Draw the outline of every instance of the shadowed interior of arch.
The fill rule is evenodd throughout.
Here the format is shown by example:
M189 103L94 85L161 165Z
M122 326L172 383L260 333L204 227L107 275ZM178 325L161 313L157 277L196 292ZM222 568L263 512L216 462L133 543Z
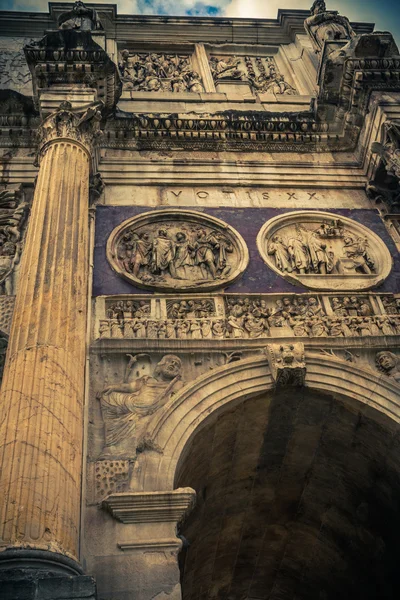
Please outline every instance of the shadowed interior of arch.
M180 562L183 600L207 599L242 600L331 599L335 598L392 599L399 597L400 583L397 573L396 546L400 531L400 449L399 426L385 416L371 409L366 413L363 406L307 389L288 388L277 393L266 392L225 410L193 436L175 477L175 487L191 486L197 493L197 505L179 529L184 541Z

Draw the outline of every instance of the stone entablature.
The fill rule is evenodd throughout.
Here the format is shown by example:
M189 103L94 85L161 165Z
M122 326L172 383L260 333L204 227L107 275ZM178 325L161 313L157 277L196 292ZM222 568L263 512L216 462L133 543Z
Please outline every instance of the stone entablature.
M130 296L97 297L96 305L95 339L203 340L222 340L297 337L317 338L326 337L336 338L393 335L400 335L400 299L393 295L330 294L278 295L274 294L254 295L198 295L173 297L169 296Z

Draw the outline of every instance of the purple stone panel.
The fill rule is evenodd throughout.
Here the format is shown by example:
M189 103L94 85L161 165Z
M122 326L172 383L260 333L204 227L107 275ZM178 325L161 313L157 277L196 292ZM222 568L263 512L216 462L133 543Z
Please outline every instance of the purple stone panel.
M291 209L263 208L214 208L200 209L196 206L184 208L213 216L229 224L240 233L246 242L249 250L250 260L248 268L240 279L226 288L226 291L242 293L297 293L308 290L299 286L293 285L275 273L263 262L256 245L256 237L263 224L268 220L280 214L294 211ZM121 278L113 271L106 258L106 246L107 240L113 229L128 218L153 210L145 207L117 206L99 206L96 210L96 233L95 240L93 296L132 293L152 293L133 285ZM393 258L393 268L388 278L376 291L400 293L400 256L377 211L364 209L323 209L332 213L353 219L369 228L382 238L389 250ZM154 210L167 209L171 207L158 207Z

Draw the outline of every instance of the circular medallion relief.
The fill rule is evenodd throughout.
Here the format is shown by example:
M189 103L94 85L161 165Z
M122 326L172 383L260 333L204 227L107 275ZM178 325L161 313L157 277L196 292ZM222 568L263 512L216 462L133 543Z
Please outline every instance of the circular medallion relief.
M380 237L364 226L350 219L330 213L313 211L297 211L277 216L265 223L257 237L257 246L262 257L268 266L293 284L300 284L314 290L363 290L379 285L389 275L392 265L392 260L388 249Z
M213 217L192 211L172 209L145 213L127 220L112 231L107 243L107 258L115 271L130 282L142 287L164 291L189 290L210 291L231 283L239 277L247 267L249 258L246 244L238 232L220 220Z

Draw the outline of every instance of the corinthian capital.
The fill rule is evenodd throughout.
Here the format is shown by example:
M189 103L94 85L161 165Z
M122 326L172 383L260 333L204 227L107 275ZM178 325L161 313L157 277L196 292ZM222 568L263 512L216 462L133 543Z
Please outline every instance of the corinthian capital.
M39 159L50 143L57 141L68 140L78 142L83 146L91 156L102 134L100 127L102 102L98 102L94 103L87 108L85 112L78 113L72 110L72 106L69 101L62 102L57 110L44 119L38 131L38 145Z

